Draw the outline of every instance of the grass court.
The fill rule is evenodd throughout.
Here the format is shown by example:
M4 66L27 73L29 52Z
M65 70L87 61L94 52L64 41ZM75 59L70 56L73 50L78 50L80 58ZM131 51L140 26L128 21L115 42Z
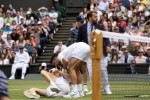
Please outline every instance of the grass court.
M150 95L150 82L141 82L125 81L111 81L109 82L111 87L110 88L113 94L111 95L106 95L102 88L102 100L150 100L150 98L132 98L126 98L123 96L128 95ZM34 87L35 88L45 89L47 88L49 84L44 81L35 81L19 80L9 80L8 83L8 87L10 95L10 99L13 100L33 100L28 98L24 96L23 92L26 90ZM85 96L81 98L70 99L62 98L50 98L42 97L38 100L92 100L92 96L91 95ZM88 84L88 89L91 90L91 87L89 81Z

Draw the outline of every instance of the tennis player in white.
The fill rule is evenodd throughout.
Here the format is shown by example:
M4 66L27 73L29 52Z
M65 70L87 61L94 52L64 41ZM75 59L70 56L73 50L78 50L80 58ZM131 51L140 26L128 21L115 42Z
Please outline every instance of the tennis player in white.
M63 68L66 69L68 68L71 80L72 87L73 89L71 93L67 95L64 96L64 98L76 98L84 96L82 89L82 77L80 71L80 70L83 65L84 67L86 63L88 64L87 67L91 67L91 63L89 63L90 57L89 58L90 54L90 46L83 42L77 42L79 43L75 43L71 45L67 48L61 52L60 52L58 56L56 55L58 54L54 54L51 59L52 63L54 63L56 66L60 64L60 63L63 64ZM90 72L89 75L91 80L91 74L92 74L90 70ZM92 68L87 68L90 69Z
M30 90L26 90L24 93L25 96L32 99L38 99L41 97L39 96L44 96L48 97L57 98L64 97L62 96L66 95L70 93L70 86L69 82L70 78L69 74L68 74L65 72L59 71L58 69L52 68L54 69L50 70L50 73L46 71L42 70L41 73L41 74L45 79L49 84L50 82L50 86L46 89L31 88Z

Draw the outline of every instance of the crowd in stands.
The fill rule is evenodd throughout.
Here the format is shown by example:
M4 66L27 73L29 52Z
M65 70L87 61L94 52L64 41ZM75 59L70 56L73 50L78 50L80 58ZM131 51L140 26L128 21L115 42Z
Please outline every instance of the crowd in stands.
M25 51L27 51L30 57L30 63L35 63L36 59L39 54L40 56L42 52L46 52L44 50L46 46L46 42L47 44L52 38L53 40L53 34L58 30L57 26L58 22L57 23L58 13L56 13L56 9L60 8L59 7L59 3L58 0L54 0L54 5L57 8L53 7L49 10L45 7L39 7L41 8L37 9L37 13L32 12L32 8L28 8L27 12L26 10L25 12L22 6L19 10L16 10L11 3L10 5L9 3L8 7L3 5L4 4L0 5L0 64L13 64L14 62L15 55L19 52L19 47L22 46L23 46Z
M97 23L103 26L103 30L111 32L116 32L113 34L126 34L136 36L146 37L150 37L150 4L148 0L101 0L90 0L90 2L87 6L82 9L84 10L80 12L79 15L80 16L84 18L84 23L88 22L87 19L87 14L89 11L93 11L97 12L97 15L98 19ZM131 63L131 61L135 59L136 63L149 63L150 61L149 56L150 58L150 47L149 49L150 44L148 43L142 43L131 41L122 40L118 39L110 39L111 45L111 53L108 54L108 62L111 63ZM77 35L76 37L75 33L78 33L74 31L80 27L78 26L81 26L80 20L76 19L76 27L74 27L74 23L73 26L74 28L71 29L71 41L76 39Z

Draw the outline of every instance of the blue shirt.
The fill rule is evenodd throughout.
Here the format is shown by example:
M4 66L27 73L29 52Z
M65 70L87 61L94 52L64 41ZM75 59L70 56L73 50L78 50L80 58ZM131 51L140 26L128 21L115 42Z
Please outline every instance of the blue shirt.
M79 29L76 27L72 29L71 32L71 38L75 39L74 40L74 42L77 42L78 33Z
M87 30L88 42L89 46L90 44L90 35L93 29L94 31L95 28L96 27L88 22L87 25Z

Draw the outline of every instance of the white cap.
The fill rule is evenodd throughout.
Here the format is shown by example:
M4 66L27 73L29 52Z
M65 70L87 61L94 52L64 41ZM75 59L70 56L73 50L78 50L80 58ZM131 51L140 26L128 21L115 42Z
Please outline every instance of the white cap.
M42 66L46 66L48 65L44 62L40 65Z
M29 12L28 10L26 14L31 14L30 10Z
M28 51L25 47L24 50L25 52L29 52Z
M143 49L139 49L139 52L144 52Z
M41 20L40 22L39 20L37 24L42 24Z
M23 31L27 31L27 29L23 29Z
M47 9L45 7L41 7L41 9Z
M7 23L6 26L10 26L10 23Z
M137 3L141 3L140 0L138 0Z
M149 11L146 11L145 14L146 17L150 15Z
M150 50L150 47L147 47L147 50Z
M120 48L127 48L127 46L123 46Z
M54 68L50 69L49 72L50 72L56 69Z

